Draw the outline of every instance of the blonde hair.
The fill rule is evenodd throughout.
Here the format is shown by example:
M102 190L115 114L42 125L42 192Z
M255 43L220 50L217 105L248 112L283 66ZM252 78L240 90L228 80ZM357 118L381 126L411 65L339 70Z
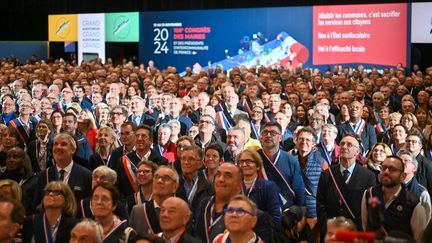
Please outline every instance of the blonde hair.
M7 186L11 188L13 200L14 199L18 201L21 201L22 199L22 191L21 187L16 181L8 179L3 179L5 180L0 180L0 188L5 187Z
M102 131L107 130L108 133L112 139L112 143L110 145L109 150L109 154L111 154L114 149L118 147L116 134L115 134L114 130L110 127L103 127L101 128L100 128L98 133L100 133ZM95 151L96 153L100 153L101 149L100 144L99 146L99 141L97 141L95 147Z
M51 181L53 182L49 182L44 188L44 191L47 190L55 188L58 189L60 186L60 191L61 191L64 198L64 202L62 210L62 214L64 214L73 217L76 215L77 206L76 205L75 197L73 193L68 184L58 181ZM43 202L38 206L38 209L42 212L46 211L44 207Z

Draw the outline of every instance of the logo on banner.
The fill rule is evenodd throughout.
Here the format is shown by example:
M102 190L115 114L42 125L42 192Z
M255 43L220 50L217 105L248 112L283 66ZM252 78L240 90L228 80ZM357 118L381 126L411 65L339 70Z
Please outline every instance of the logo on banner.
M71 27L71 21L64 17L60 17L56 22L56 28L55 35L60 38L63 39L65 39L69 34L71 30L70 25Z
M116 18L113 24L113 32L112 34L120 39L126 39L128 36L131 30L131 19L126 17L126 16L121 15Z

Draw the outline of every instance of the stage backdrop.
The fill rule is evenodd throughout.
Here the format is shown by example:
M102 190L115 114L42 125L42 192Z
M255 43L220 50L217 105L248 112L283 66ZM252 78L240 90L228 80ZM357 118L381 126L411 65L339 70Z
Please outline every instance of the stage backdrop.
M367 5L352 5L242 9L189 11L147 12L141 13L140 34L140 62L145 63L152 59L160 69L171 65L175 66L181 71L188 66L197 71L204 67L221 65L224 69L229 69L236 65L252 66L258 64L267 66L292 65L296 66L301 63L310 66L320 67L332 64L352 64L359 63L394 66L398 63L407 64L407 4L371 4Z

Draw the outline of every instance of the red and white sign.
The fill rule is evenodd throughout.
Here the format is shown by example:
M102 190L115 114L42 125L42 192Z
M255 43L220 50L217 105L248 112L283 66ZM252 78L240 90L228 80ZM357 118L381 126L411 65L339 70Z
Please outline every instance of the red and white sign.
M399 62L406 66L407 52L407 4L377 4L363 5L317 6L313 7L313 65L341 64L350 63L361 63L396 66Z

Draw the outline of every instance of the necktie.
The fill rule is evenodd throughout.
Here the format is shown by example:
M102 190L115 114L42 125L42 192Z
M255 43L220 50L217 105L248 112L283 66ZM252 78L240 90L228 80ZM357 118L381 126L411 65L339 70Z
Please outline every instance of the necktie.
M30 131L29 126L28 126L25 124L23 124L23 127L25 131L27 134L28 136L30 133Z
M59 171L60 175L59 179L60 181L64 181L64 176L66 171L62 169L62 170Z
M160 216L160 207L156 207L155 210L157 217L158 220Z
M343 172L343 176L345 183L347 181L350 175L350 173L346 168Z

